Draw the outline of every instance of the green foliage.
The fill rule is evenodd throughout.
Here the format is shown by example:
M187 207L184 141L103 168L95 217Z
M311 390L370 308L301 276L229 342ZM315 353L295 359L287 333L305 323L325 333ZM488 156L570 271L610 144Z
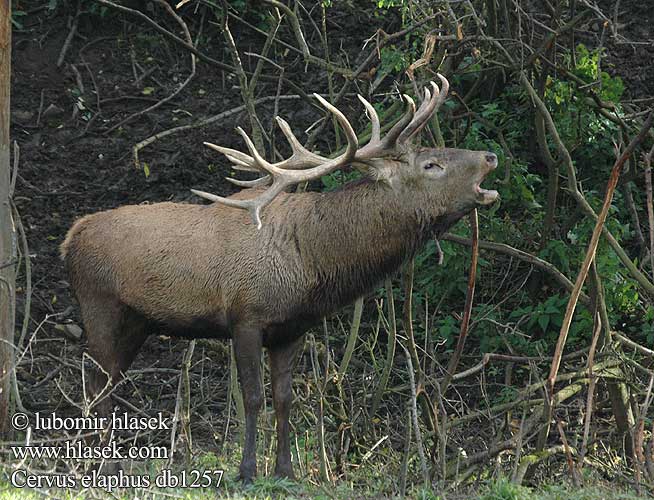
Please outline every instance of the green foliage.
M572 256L569 248L570 244L575 245L578 241L578 237L571 229L568 233L567 238L569 242L563 241L565 240L554 239L547 241L543 249L538 254L539 257L551 263L555 266L562 272L566 274L570 273L573 268L571 259L574 259L575 264L578 259L573 255Z
M376 0L377 6L380 8L386 8L386 9L394 7L400 7L404 5L406 1L402 0Z
M107 6L101 5L96 2L92 1L88 1L87 9L90 14L94 14L100 16L98 17L104 18L108 16L111 11Z
M642 335L645 337L647 345L654 345L654 306L649 305L647 308L643 317L643 328Z
M502 479L491 484L486 491L480 496L480 500L529 500L533 498L530 489L517 485L505 479Z
M247 7L247 3L246 0L231 0L227 3L238 12L240 12L245 11Z
M344 184L361 178L361 174L357 170L353 170L349 172L339 170L322 177L321 180L325 191L332 191L339 188Z
M269 28L269 23L271 22L271 18L267 13L265 9L257 8L251 8L257 4L247 2L247 0L227 0L226 4L229 10L233 11L244 17L261 29L265 31ZM222 2L217 0L204 0L203 2L209 7L213 15L218 22L222 22L224 11L224 6Z
M545 299L545 301L513 310L508 317L517 321L523 318L528 318L526 325L527 331L536 331L544 334L548 332L551 327L560 328L562 324L563 316L567 299L558 295L552 295Z
M422 488L412 494L410 498L414 498L417 500L442 500L442 497L431 490Z
M583 94L579 91L577 83L566 80L561 80L549 77L545 95L547 105L551 111L561 137L566 144L577 145L574 156L577 169L582 174L589 173L596 180L597 174L606 175L613 156L613 145L610 138L617 136L617 126L607 118L597 116L588 105ZM571 71L587 84L599 81L602 85L597 85L595 89L601 100L617 104L624 90L624 86L620 77L612 77L602 70L598 75L599 52L589 52L582 44L577 47L577 65ZM599 158L605 159L605 165L597 164Z
M615 488L608 489L595 486L575 488L565 484L558 484L543 487L541 491L535 491L529 488L517 485L504 478L492 483L491 483L481 495L472 497L481 500L595 500L599 499L612 500L637 500L642 497L625 492L622 492Z
M529 304L514 310L509 315L510 319L516 321L526 318L524 325L525 331L529 332L539 338L544 338L545 346L538 343L528 343L522 352L533 355L542 354L539 350L547 346L553 346L556 342L563 320L569 297L556 294L548 297L544 301L533 304ZM578 309L570 326L568 337L568 345L574 345L582 341L587 341L591 334L593 322L590 313L584 309Z
M226 4L230 8L240 13L247 11L248 5L246 0L227 0ZM220 1L206 0L203 2L211 7L214 12L218 17L222 17L223 7Z
M290 480L286 479L262 477L257 477L248 489L248 493L253 497L268 498L287 498L296 492L298 488L296 483Z
M223 462L217 457L215 453L211 452L207 452L203 454L198 458L198 464L200 469L207 470L214 470L218 469L223 466Z
M620 77L612 77L604 71L599 71L599 60L601 53L599 50L589 51L584 44L578 44L576 52L576 66L572 72L589 83L600 80L600 97L604 100L617 103L624 92L624 85Z
M382 48L380 52L381 58L380 72L385 73L400 73L409 65L408 56L406 52L397 48L395 45L392 44Z
M449 315L441 319L439 319L436 325L436 330L438 331L439 335L445 342L447 348L452 348L455 340L459 334L460 328L460 321L456 320L453 316Z

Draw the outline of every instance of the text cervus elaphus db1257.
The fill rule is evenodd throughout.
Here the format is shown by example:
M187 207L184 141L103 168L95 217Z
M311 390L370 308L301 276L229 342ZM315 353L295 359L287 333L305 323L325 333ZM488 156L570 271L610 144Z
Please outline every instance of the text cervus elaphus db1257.
M498 165L495 153L419 146L416 137L446 98L449 84L440 74L441 89L432 82L419 108L405 95L406 113L382 138L379 119L372 105L360 97L373 126L371 140L360 148L354 131L344 114L316 94L316 99L336 117L347 138L346 152L333 159L325 158L303 148L284 119L276 118L291 146L293 155L283 161L271 164L262 157L244 131L240 129L249 153L207 144L225 155L237 169L261 172L264 176L254 181L230 180L245 189L228 198L195 191L215 203L205 206L169 203L123 207L83 217L72 226L61 249L81 311L90 354L104 370L94 370L87 385L87 398L96 398L122 378L148 334L163 331L182 337L232 338L246 412L245 441L239 475L249 481L256 473L256 424L262 401L260 362L263 346L269 353L277 431L276 475L293 477L289 440L289 415L292 399L291 385L293 361L306 329L322 317L362 296L399 268L431 238L437 237L475 207L492 203L499 193L479 187L486 175ZM364 178L328 193L288 193L286 187L317 178L350 164L364 173ZM97 404L99 412L108 412L111 407L107 397Z

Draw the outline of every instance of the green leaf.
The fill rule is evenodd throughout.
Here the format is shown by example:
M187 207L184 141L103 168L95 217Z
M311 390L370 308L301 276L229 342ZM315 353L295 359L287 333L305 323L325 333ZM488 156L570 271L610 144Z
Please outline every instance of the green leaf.
M538 321L539 325L543 331L544 332L546 332L550 321L550 316L546 315L539 316Z

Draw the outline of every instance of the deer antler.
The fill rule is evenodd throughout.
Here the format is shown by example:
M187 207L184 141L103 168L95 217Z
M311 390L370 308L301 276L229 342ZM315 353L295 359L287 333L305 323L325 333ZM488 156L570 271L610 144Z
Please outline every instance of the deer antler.
M207 146L225 155L235 169L265 173L261 178L249 181L226 178L237 186L248 188L264 186L272 182L266 190L254 198L243 200L231 199L192 189L193 193L203 198L229 206L248 210L258 229L262 227L261 210L270 203L289 186L321 177L354 162L379 158L396 151L398 146L407 142L422 130L430 118L445 100L449 86L448 82L442 75L438 74L442 84L442 90L432 81L433 96L426 87L423 101L417 111L413 101L408 95L402 95L407 104L405 113L382 139L379 117L373 106L360 95L358 97L363 104L371 121L372 129L371 140L359 150L357 138L352 126L342 112L316 93L314 97L329 111L335 116L346 136L347 146L344 153L335 158L331 159L312 153L302 146L286 121L279 117L275 119L290 145L293 154L288 158L276 163L270 163L262 157L249 137L243 129L238 126L237 131L245 141L249 154L233 149L205 142Z
M439 108L446 98L449 90L449 81L440 74L437 75L441 81L442 85L441 91L434 82L430 82L434 95L430 95L429 89L425 88L425 92L423 101L421 105L411 121L405 129L400 134L398 138L398 143L405 143L421 131L433 115Z
M262 209L273 201L276 196L289 186L321 177L348 164L354 159L358 146L357 136L348 120L339 110L317 94L313 94L320 103L336 117L346 136L348 144L344 153L333 159L328 159L310 152L301 146L285 121L278 118L279 125L289 141L293 150L293 155L286 160L275 164L269 163L262 157L245 131L239 126L237 130L246 143L251 156L246 155L239 151L210 144L208 146L226 155L230 160L234 160L246 168L254 167L259 170L267 173L272 179L272 185L265 191L257 197L246 200L235 200L192 189L193 193L204 198L230 206L248 210L258 229L262 226L260 215ZM263 184L262 178L254 181L237 181L242 185L250 186Z

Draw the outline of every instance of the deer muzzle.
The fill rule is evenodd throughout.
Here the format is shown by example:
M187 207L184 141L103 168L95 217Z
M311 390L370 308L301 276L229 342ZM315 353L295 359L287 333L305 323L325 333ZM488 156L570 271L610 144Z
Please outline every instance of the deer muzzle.
M481 183L491 171L497 168L498 162L497 156L493 153L486 153L483 160L482 169L482 175L478 182L474 186L477 197L476 202L481 205L487 205L496 201L499 197L499 193L495 190L489 190L481 187Z

